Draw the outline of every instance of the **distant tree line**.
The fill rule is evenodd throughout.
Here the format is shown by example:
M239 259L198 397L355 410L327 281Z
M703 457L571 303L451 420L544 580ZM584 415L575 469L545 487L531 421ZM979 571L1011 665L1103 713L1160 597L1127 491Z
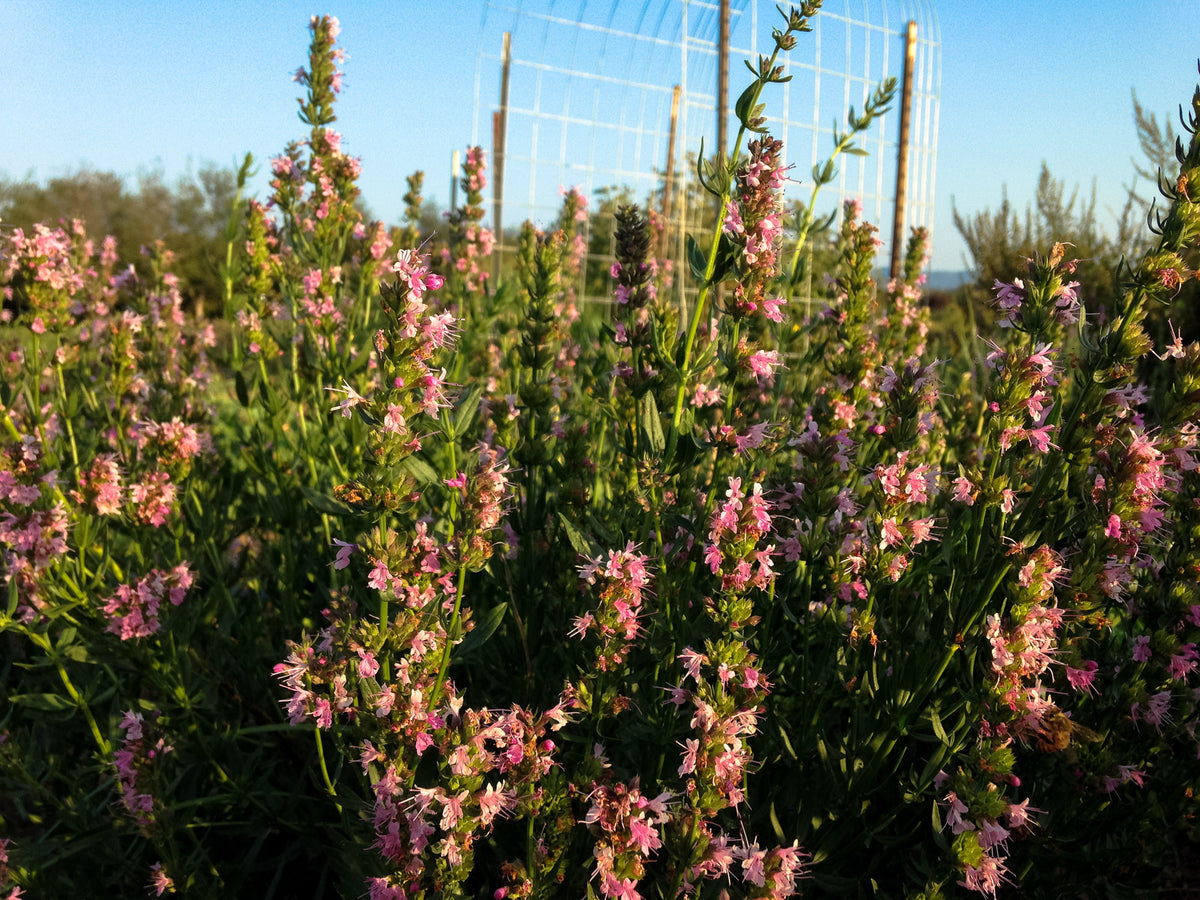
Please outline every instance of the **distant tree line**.
M139 175L132 184L113 173L85 169L42 182L0 179L0 228L30 228L36 222L69 224L74 217L86 221L89 235L98 241L110 233L116 238L121 265L141 266L141 248L161 239L174 256L183 295L191 307L212 315L220 310L221 285L218 264L225 254L223 232L236 191L236 173L230 168L208 164L168 185L161 171ZM1120 288L1119 260L1140 254L1151 237L1144 224L1151 209L1160 172L1169 174L1175 165L1175 130L1141 105L1134 94L1133 109L1142 158L1132 160L1134 177L1126 189L1126 201L1111 224L1097 215L1095 186L1086 197L1042 166L1034 199L1022 212L1014 208L1003 189L999 206L969 214L953 208L953 223L967 245L972 280L958 300L971 303L977 315L988 315L983 307L995 281L1010 281L1024 270L1024 261L1058 241L1073 245L1072 254L1081 260L1077 274L1082 298L1091 311L1110 306ZM608 186L596 191L587 238L589 261L582 275L584 296L600 296L607 288L607 257L611 255L612 217L617 207L634 201L631 189ZM1169 324L1193 338L1200 329L1195 281L1185 286L1170 309L1159 311L1157 325L1166 338ZM442 211L433 203L421 202L418 228L421 238L444 239L447 226ZM683 189L689 192L689 209L710 212L694 179L681 177ZM928 300L935 306L956 305L951 292L929 291ZM507 228L503 243L514 247L519 228ZM658 191L647 200L656 210L662 200Z
M120 267L131 264L143 272L141 248L160 240L175 254L174 270L180 280L181 293L189 307L215 310L221 295L218 261L224 258L223 231L235 193L235 173L230 169L207 164L195 174L183 176L168 185L160 171L139 175L132 185L113 173L86 169L52 178L40 184L31 180L0 180L0 229L19 227L28 232L35 223L61 224L69 230L73 219L84 220L89 236L98 244L108 234L116 238Z
M1113 224L1106 228L1097 215L1095 185L1085 199L1077 186L1068 194L1064 180L1055 178L1043 162L1034 201L1019 214L1003 192L999 207L967 215L953 208L954 224L967 246L973 280L966 292L979 310L996 281L1009 282L1023 272L1025 260L1059 242L1072 245L1070 253L1081 261L1076 273L1081 298L1092 313L1112 306L1121 288L1121 260L1138 258L1151 243L1152 234L1146 226L1147 220L1153 221L1155 209L1165 209L1156 189L1160 178L1171 179L1178 168L1175 149L1177 136L1169 121L1162 122L1141 105L1134 93L1133 111L1142 159L1131 160L1134 177L1125 187L1126 199ZM1193 281L1184 285L1169 308L1152 311L1150 327L1166 343L1172 326L1188 340L1200 337L1200 295Z

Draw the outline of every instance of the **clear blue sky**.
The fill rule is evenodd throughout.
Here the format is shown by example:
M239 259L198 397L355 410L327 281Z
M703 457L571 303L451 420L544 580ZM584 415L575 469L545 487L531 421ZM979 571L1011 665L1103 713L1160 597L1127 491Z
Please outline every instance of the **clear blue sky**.
M304 131L295 115L298 90L290 75L305 61L308 16L327 11L339 17L348 60L338 122L346 151L363 158L363 195L375 216L394 222L401 212L405 175L418 168L427 171L427 197L446 204L450 152L473 140L475 73L483 3L424 0L332 1L322 9L295 2L64 2L53 0L0 0L0 24L3 28L0 176L42 180L87 166L129 176L160 169L169 180L208 162L234 166L248 150L263 164ZM1018 209L1031 200L1041 162L1086 194L1096 178L1101 210L1119 208L1137 150L1130 91L1162 119L1188 100L1198 77L1197 0L1154 0L1133 5L1105 0L944 0L936 5L942 40L942 74L933 268L961 269L964 250L951 222L951 199L965 213L999 205L1003 185ZM830 9L842 9L847 0L826 0Z

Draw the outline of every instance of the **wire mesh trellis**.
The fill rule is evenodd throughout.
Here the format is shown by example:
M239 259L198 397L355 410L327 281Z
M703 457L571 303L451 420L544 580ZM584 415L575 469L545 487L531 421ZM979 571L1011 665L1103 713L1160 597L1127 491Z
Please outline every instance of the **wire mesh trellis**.
M488 147L500 101L504 35L510 35L509 78L501 205L506 232L526 218L545 228L556 219L562 189L576 187L596 205L619 195L638 203L660 202L671 136L673 96L678 85L674 183L668 230L678 235L695 226L700 197L685 188L701 147L709 155L716 145L720 7L718 0L485 0L477 61L474 142ZM786 161L793 165L787 199L808 199L813 164L829 156L835 125L844 129L851 106L861 111L872 90L887 76L901 77L907 22L917 22L910 128L905 226L933 228L941 42L933 0L830 0L813 21L814 33L801 36L786 60L790 83L769 86L764 95L769 131L784 141ZM900 101L857 142L869 155L840 157L838 177L821 193L816 213L831 211L848 197L861 199L866 217L880 226L880 236L889 243L895 198ZM771 29L781 23L774 3L730 0L728 134L737 133L732 104L749 79L742 62L772 51Z

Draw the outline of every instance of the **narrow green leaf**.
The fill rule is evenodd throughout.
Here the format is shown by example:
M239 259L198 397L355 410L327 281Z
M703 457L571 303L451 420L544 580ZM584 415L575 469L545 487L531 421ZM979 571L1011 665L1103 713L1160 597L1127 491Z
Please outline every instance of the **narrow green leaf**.
M694 278L703 285L705 281L707 269L707 258L693 235L689 234L685 237L686 252L690 269Z
M429 464L419 457L415 456L409 456L400 463L400 467L410 474L418 483L426 485L435 483L440 480L438 474Z
M666 443L656 402L652 393L647 393L639 404L639 442L643 449L658 455L664 450Z
M250 403L247 384L244 375L240 371L235 374L235 389L237 398L239 402L244 408L248 408Z
M753 115L753 107L760 88L759 82L755 81L748 86L739 97L735 104L735 115L742 124L746 124Z
M48 711L60 711L73 709L74 705L68 698L52 693L32 693L28 694L13 694L8 696L11 703L24 705L30 708Z
M784 831L776 813L775 805L772 801L769 812L769 816L772 828L776 836L777 841L783 844L787 842Z
M786 750L793 760L798 760L798 757L792 745L789 737L784 727L781 724L778 729Z
M490 610L484 619L476 624L475 628L467 634L457 646L454 652L456 657L470 652L482 646L495 633L502 621L507 611L507 603L502 602Z
M594 552L583 535L565 515L561 510L558 514L559 520L573 549L582 556L590 558Z
M481 400L484 388L483 384L477 384L474 388L459 400L454 419L454 435L460 437L470 429Z
M949 740L937 711L931 707L928 709L931 723L934 733L943 744L948 745Z
M314 508L321 512L332 515L343 516L353 515L351 508L337 500L322 493L306 485L301 485L300 489L303 495Z

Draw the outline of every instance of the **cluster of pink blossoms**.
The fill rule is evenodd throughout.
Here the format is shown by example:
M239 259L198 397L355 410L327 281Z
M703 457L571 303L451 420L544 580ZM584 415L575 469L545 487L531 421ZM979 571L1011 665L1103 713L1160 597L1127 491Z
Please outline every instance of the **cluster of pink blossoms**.
M736 173L734 195L727 203L723 231L738 248L741 276L733 289L729 312L742 318L758 311L772 322L782 322L781 307L788 301L780 295L773 296L773 282L778 269L778 252L783 239L781 218L786 170L780 160L783 142L769 136L750 142L748 157Z
M71 492L72 499L83 506L93 508L99 516L119 515L122 507L124 494L121 483L121 471L115 454L103 453L97 455L87 471L80 471L78 475L78 490Z
M0 315L0 322L11 322L15 298L12 286L19 270L21 280L25 282L25 296L20 298L28 303L31 329L36 333L60 330L74 323L76 313L72 311L77 304L75 297L85 289L87 270L81 266L72 237L62 228L51 229L40 223L34 226L33 235L26 235L23 229L16 227L6 241L0 261L0 282L4 282L3 297L8 301Z
M977 796L964 799L960 794L970 789L962 778L954 779L958 790L950 790L939 798L938 804L944 815L946 828L959 838L954 845L973 861L962 864L960 886L975 892L994 895L1008 879L1004 855L1008 839L1013 831L1031 824L1034 810L1028 806L1028 800L1012 803L1004 800L993 784ZM940 791L952 780L944 771L935 778L935 785ZM975 809L966 800L978 805Z
M488 261L494 249L496 238L493 232L482 225L483 209L483 191L487 183L485 174L487 167L485 151L479 146L468 147L463 167L461 185L466 197L463 207L449 213L451 234L449 246L442 248L442 261L444 266L453 268L463 276L465 289L469 292L482 291L491 274Z
M62 501L57 501L48 509L31 508L43 499L43 490L53 491L57 484L57 471L44 469L41 443L33 436L27 435L0 450L0 560L3 564L3 580L6 587L17 579L18 615L24 622L34 621L43 605L39 585L41 575L61 556L67 552L68 512Z
M175 472L188 471L193 460L202 453L212 452L211 436L196 425L184 422L178 415L168 422L142 422L135 428L134 437L139 451L148 453L162 465Z
M1074 274L1079 260L1065 260L1065 245L1056 244L1049 258L1036 257L1027 261L1028 277L1024 280L1018 278L1009 283L994 281L992 304L998 315L1001 327L1013 327L1036 335L1044 332L1051 323L1065 325L1077 323L1081 312L1081 302L1077 292L1078 282L1064 280L1064 276Z
M582 638L590 633L597 635L600 641L596 662L599 671L612 671L624 662L640 630L639 618L642 613L643 590L650 584L651 577L646 567L647 557L636 552L636 546L631 541L623 550L611 550L606 561L603 555L586 561L581 567L581 579L590 585L600 584L600 604L594 614L589 612L575 619L571 635Z
M501 817L529 813L528 804L539 796L538 782L552 768L555 745L549 734L562 728L575 701L566 696L553 708L538 716L516 706L503 710L465 708L451 681L440 681L440 660L450 638L430 607L402 608L388 624L371 622L338 605L325 612L331 622L316 637L294 645L288 660L275 669L293 696L287 701L292 722L312 716L320 729L331 728L335 720L354 723L362 739L360 763L371 774L375 846L393 873L367 881L370 898L407 898L437 880L461 881L471 871L474 841Z
M742 490L742 478L730 476L725 500L719 502L709 521L708 543L704 547L704 558L712 573L721 576L723 590L741 592L753 587L767 589L775 576L771 560L776 546L759 547L760 541L772 532L771 503L763 496L762 485L755 483L748 494Z
M988 402L989 424L994 433L1001 452L1005 452L1018 441L1025 440L1038 452L1045 453L1054 446L1049 439L1055 427L1046 422L1052 407L1051 391L1058 384L1053 357L1056 351L1050 344L1037 344L1030 353L1016 349L1004 350L997 346L987 355L987 364L997 371L997 377L989 391Z
M769 688L767 680L755 665L756 660L744 647L732 658L741 657L738 662L715 662L710 655L687 647L679 656L685 674L679 685L670 690L669 701L678 707L688 704L694 710L690 724L696 736L685 741L679 775L690 777L686 792L696 809L710 816L723 808L739 805L745 798L742 789L744 772L753 758L747 740L757 732L758 717ZM690 678L696 687L690 691L684 686Z
M182 563L167 571L155 569L132 585L120 585L115 594L103 601L102 611L110 619L106 630L126 640L148 637L158 632L161 626L160 611L164 600L175 606L180 605L193 582L193 577L186 563Z
M119 727L125 732L121 747L114 752L114 761L122 804L127 812L143 830L153 825L156 802L151 786L153 778L152 765L174 749L160 735L157 739L146 733L147 727L143 713L126 711Z
M554 741L546 735L565 725L567 707L560 705L537 717L518 706L499 711L462 709L462 700L447 692L447 705L436 712L422 709L426 736L389 752L368 742L363 745L362 764L381 767L382 775L374 784L373 822L377 838L375 846L396 871L393 876L369 881L370 897L406 897L403 888L417 885L431 865L429 855L445 862L454 881L462 880L471 869L473 843L480 834L488 833L497 819L530 812L528 804L540 797L539 781L553 766ZM437 784L428 788L414 783L412 775L419 759L426 756L438 762Z
M1031 551L1017 574L1016 593L1011 621L1007 624L994 614L988 617L986 633L992 652L993 692L1002 707L990 719L983 722L985 737L1014 738L1026 741L1047 738L1047 717L1058 712L1049 687L1041 682L1055 660L1065 610L1053 605L1055 586L1069 575L1060 556L1044 544Z
M642 795L636 780L631 784L593 784L590 795L591 805L583 821L597 834L593 849L594 867L593 876L598 879L601 894L614 900L641 900L642 895L635 889L645 873L645 864L662 845L659 828L670 820L667 804L672 795L665 792L652 799Z

